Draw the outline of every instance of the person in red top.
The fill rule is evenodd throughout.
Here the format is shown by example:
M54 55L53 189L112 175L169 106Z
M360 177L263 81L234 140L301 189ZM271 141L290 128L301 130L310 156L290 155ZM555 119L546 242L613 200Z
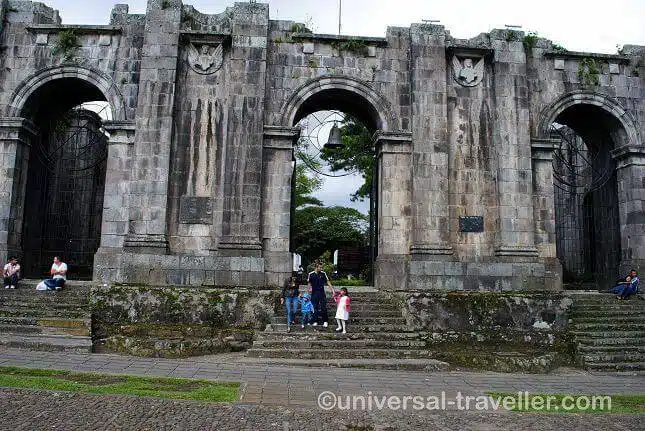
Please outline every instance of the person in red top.
M351 300L348 294L347 288L343 287L339 291L335 291L333 297L337 305L337 309L335 317L338 325L336 329L337 332L343 331L341 332L346 335L346 323L349 319L350 306Z

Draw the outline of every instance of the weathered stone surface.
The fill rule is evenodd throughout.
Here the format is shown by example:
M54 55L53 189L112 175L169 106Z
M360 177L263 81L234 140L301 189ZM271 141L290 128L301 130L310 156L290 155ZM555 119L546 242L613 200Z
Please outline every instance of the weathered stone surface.
M267 3L235 3L220 13L206 14L180 1L148 0L146 15L130 14L126 5L116 5L106 26L63 25L57 11L37 2L12 2L2 30L6 56L1 74L0 169L0 257L23 254L24 240L40 240L23 228L39 205L25 205L27 178L34 175L32 150L48 132L49 120L78 103L106 100L112 120L104 124L109 136L100 244L94 259L94 278L101 281L156 284L278 286L290 272L290 222L293 143L298 138L297 121L319 109L340 109L357 116L377 132L378 222L376 285L392 289L497 290L560 290L568 257L558 253L556 199L554 192L552 124L559 121L589 127L590 145L603 138L612 140L605 146L616 170L616 258L604 270L612 272L643 267L645 259L643 105L644 47L626 45L620 55L564 52L543 38L528 44L522 32L498 29L471 39L455 39L441 25L413 24L409 28L389 27L384 38L336 36L293 32L295 22L270 19ZM460 217L483 216L481 232L460 232ZM74 30L78 40L63 53L55 49L63 30ZM581 216L574 225L582 232Z

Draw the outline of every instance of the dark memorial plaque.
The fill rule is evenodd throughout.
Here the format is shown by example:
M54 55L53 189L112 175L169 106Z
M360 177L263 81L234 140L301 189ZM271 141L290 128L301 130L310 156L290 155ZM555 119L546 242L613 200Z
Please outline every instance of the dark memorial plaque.
M459 216L459 226L460 232L483 232L484 228L483 217L481 216Z
M212 224L212 205L211 198L205 197L195 197L186 196L181 197L180 206L180 223L201 224Z

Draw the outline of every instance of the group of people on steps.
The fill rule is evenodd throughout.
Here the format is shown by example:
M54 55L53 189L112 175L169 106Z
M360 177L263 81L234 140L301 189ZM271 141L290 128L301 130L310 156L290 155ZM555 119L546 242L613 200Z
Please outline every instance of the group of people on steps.
M309 272L307 282L309 292L299 292L299 280L295 276L286 281L283 287L281 302L286 306L287 318L287 331L291 332L291 325L295 324L296 316L299 307L301 315L301 329L307 325L328 327L327 296L325 292L327 286L337 306L335 317L337 324L336 331L345 334L347 330L347 323L349 316L351 299L348 294L347 288L343 287L339 291L334 290L328 276L322 269L322 264L317 263L314 271Z

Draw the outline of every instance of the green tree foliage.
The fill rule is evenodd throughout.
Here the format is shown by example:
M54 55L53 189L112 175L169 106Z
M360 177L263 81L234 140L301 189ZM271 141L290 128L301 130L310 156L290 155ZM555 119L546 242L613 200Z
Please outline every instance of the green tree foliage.
M324 149L320 158L330 163L331 171L347 171L345 172L358 171L363 176L364 182L360 188L350 195L351 201L362 201L371 196L373 177L373 166L375 157L372 146L372 132L364 125L353 117L347 116L340 128L343 145L342 148L330 150Z
M366 245L368 238L368 218L357 210L350 208L337 206L333 207L307 206L297 210L294 222L294 238L295 252L301 254L305 262L309 263L321 256L327 251L335 250L341 247Z
M296 164L295 173L296 177L295 194L295 207L298 209L306 205L310 205L323 206L322 202L310 194L321 189L323 183L322 179L307 166L319 167L319 163L306 153L300 150L296 154ZM304 163L307 158L307 164Z

